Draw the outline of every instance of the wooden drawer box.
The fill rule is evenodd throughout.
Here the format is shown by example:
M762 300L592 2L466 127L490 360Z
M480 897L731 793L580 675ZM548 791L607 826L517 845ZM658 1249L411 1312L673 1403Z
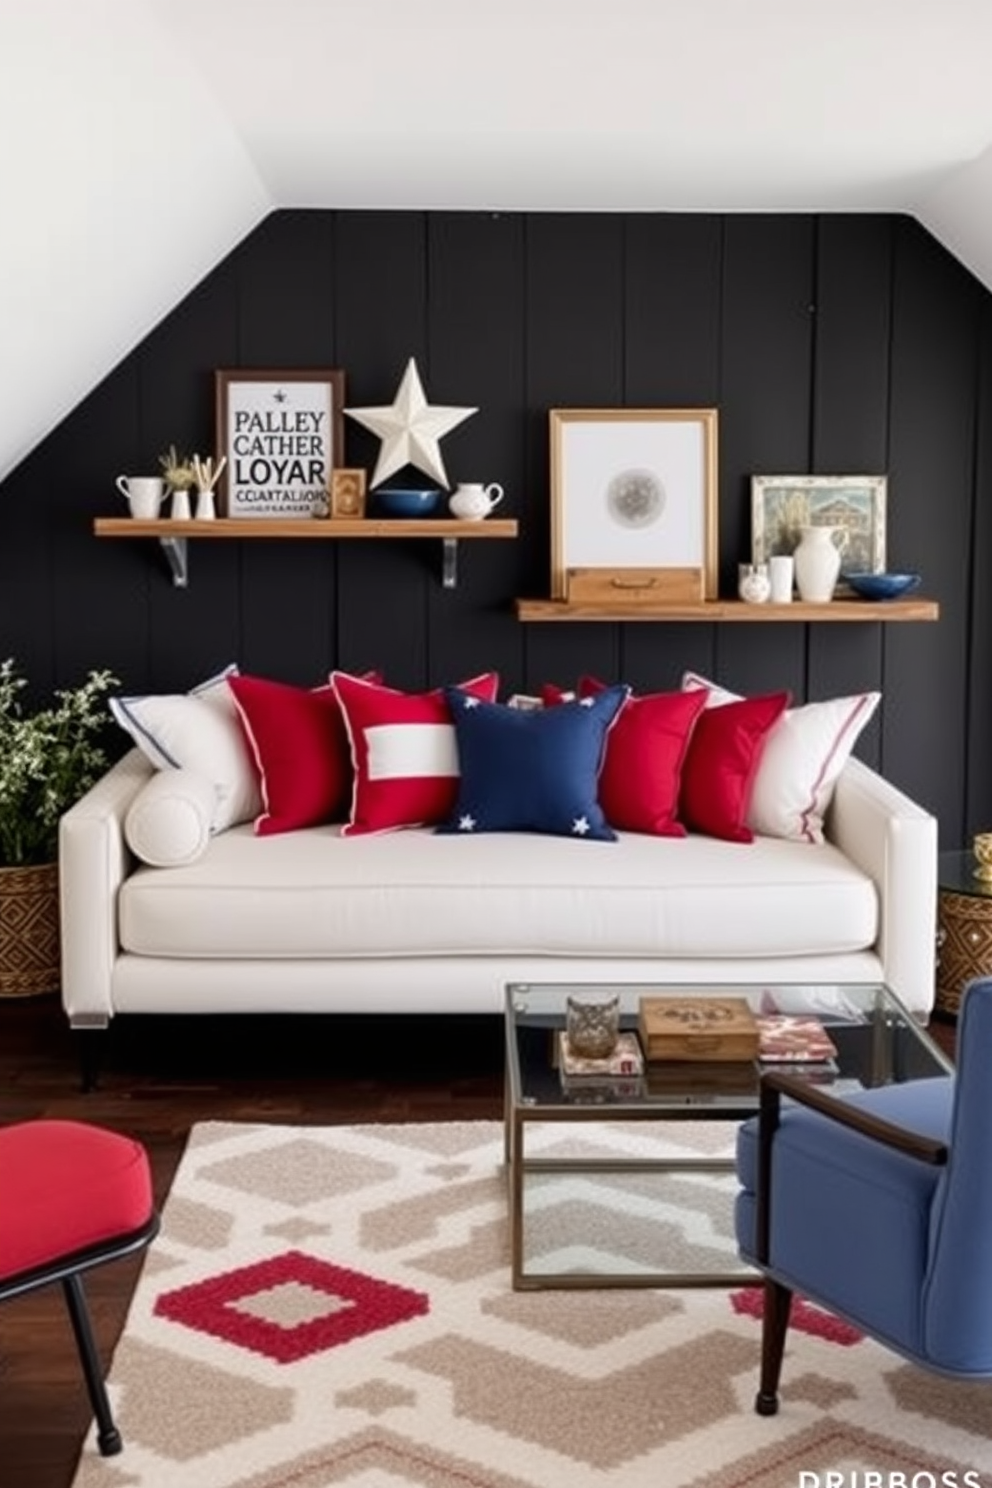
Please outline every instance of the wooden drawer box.
M731 997L662 997L641 997L639 1005L639 1033L646 1058L650 1061L704 1061L715 1062L754 1060L758 1050L758 1028L747 999Z

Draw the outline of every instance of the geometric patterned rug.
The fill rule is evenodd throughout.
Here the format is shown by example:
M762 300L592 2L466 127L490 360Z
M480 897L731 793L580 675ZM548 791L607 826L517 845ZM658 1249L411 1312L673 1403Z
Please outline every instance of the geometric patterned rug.
M992 1385L950 1382L915 1369L807 1303L798 1308L790 1334L778 1417L753 1414L759 1356L759 1293L753 1289L511 1290L501 1125L474 1122L314 1128L212 1123L195 1126L164 1210L162 1232L149 1250L108 1382L125 1449L116 1459L100 1459L90 1431L73 1488L587 1488L824 1488L824 1484L990 1488L992 1463ZM721 1270L734 1261L729 1208L734 1181L724 1175L685 1175L663 1192L604 1173L528 1191L529 1263L552 1270L599 1264L651 1268L641 1237L663 1235L665 1255L702 1251ZM711 1153L726 1136L704 1122L652 1127L590 1123L580 1129L584 1149L604 1154ZM550 1156L575 1139L574 1129L547 1126L530 1138Z

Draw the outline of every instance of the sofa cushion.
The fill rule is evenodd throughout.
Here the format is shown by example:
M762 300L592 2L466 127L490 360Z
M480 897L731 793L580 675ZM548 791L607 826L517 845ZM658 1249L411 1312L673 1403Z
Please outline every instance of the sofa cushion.
M450 813L456 798L459 769L453 722L443 688L420 694L409 694L334 670L331 677L346 728L354 774L350 812L342 835L357 836L440 822ZM498 674L487 672L460 685L466 692L492 702L498 689Z
M690 830L738 843L751 843L754 835L746 820L756 773L771 729L789 703L789 693L783 692L730 703L721 708L706 708L696 722L682 770L679 813Z
M746 815L747 826L755 832L813 843L824 841L823 822L839 776L857 740L877 708L881 693L866 692L787 709L776 721L769 734L759 762ZM740 696L693 672L685 673L682 684L684 690L707 690L707 708L720 707L739 700Z
M217 791L212 829L217 832L256 816L262 807L258 778L227 681L238 669L233 665L184 694L161 694L113 697L109 703L112 715L156 769L188 768L212 781Z
M688 691L629 696L609 732L598 788L598 799L608 822L613 828L665 836L685 836L685 828L678 818L681 772L695 723L706 702L706 693ZM541 701L546 705L557 705L573 696L548 683L542 688ZM586 676L579 679L578 697L596 696L606 685L594 678Z
M859 951L874 944L878 922L876 887L836 848L760 838L744 853L701 835L679 840L626 833L602 852L564 837L507 833L441 836L429 829L345 839L339 826L322 826L270 837L256 837L247 823L213 838L200 861L183 868L139 869L124 882L119 895L119 929L125 951L160 957L267 957L307 958L516 955L650 957L781 957Z
M598 779L608 734L629 692L626 686L601 690L596 696L564 703L552 709L526 710L488 702L454 687L444 690L455 726L460 775L455 809L437 831L464 834L476 832L531 831L607 841L616 840L598 801Z
M329 684L309 689L259 677L234 675L229 682L260 777L263 808L254 823L256 834L267 835L346 818L350 798L351 772L348 743L335 689ZM379 681L377 674L368 680Z
M132 852L145 864L160 867L175 866L196 861L205 851L210 838L216 803L216 787L212 781L192 770L176 769L156 772L139 790L128 809L124 822L124 837Z

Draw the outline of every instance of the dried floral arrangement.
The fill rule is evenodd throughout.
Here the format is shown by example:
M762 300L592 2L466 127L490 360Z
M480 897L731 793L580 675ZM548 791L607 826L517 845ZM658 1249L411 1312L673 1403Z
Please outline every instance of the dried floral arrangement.
M221 456L216 463L211 455L202 460L197 454L191 458L195 481L198 489L201 493L213 490L225 467L227 462L226 456Z
M188 456L178 454L176 444L171 444L168 451L159 457L159 465L163 472L164 479L171 492L189 490L194 484L196 477L193 462Z

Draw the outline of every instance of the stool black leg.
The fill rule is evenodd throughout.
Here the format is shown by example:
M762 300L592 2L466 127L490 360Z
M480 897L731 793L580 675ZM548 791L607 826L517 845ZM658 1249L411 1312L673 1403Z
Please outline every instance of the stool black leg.
M113 1420L103 1375L93 1336L81 1276L77 1272L63 1279L63 1288L92 1406L98 1427L98 1446L103 1457L121 1453L123 1445L122 1437Z
M755 1410L759 1415L770 1416L778 1412L778 1390L792 1302L792 1290L766 1276L764 1286L764 1300L760 1389L755 1401Z

